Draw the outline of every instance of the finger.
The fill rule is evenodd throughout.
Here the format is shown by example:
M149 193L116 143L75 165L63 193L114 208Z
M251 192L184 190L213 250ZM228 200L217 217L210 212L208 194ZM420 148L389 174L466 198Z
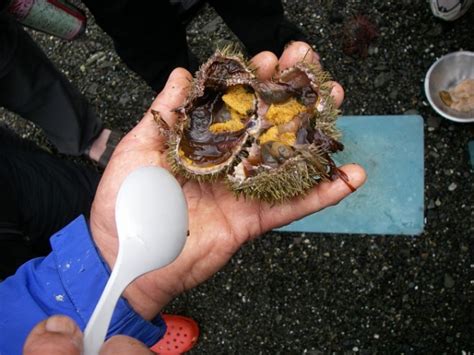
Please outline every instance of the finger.
M287 47L280 58L279 62L279 66L280 70L285 69L293 65L298 62L303 61L315 64L320 65L319 61L320 59L319 55L311 48L311 46L304 42L293 42ZM331 95L334 99L336 107L341 107L344 97L344 91L341 85L334 81L330 81L324 84L332 86Z
M167 129L174 126L178 116L175 109L183 105L191 87L192 75L185 69L176 67L170 75L164 88L155 99L150 108L139 123L122 139L122 143L127 141L129 145L140 146L149 146L144 142L153 142L156 146L156 150L159 151L167 139L166 136L160 129ZM121 151L122 147L128 145L124 144L117 147L114 153ZM157 113L153 114L151 110L153 110Z
M160 113L163 119L167 122L169 126L173 126L175 122L177 115L174 110L183 104L191 88L192 76L185 68L176 68L170 75L164 88L156 98L150 108Z
M326 83L326 85L332 86L331 92L331 96L333 97L335 105L338 109L341 106L344 99L344 90L342 86L338 83L334 81L331 81Z
M175 109L183 105L191 87L192 77L190 73L185 68L177 68L172 71L164 88L155 99L145 116L137 126L136 130L147 131L151 128L157 128L158 126L154 120L151 110L158 112L161 117L170 128L174 125L178 116ZM151 131L155 136L155 130L153 129ZM134 134L138 133L134 129Z
M46 354L53 355L66 354L71 355L82 354L83 348L83 337L79 328L73 320L65 316L53 316L41 322L34 327L27 338L24 346L23 353L27 355L41 355Z
M319 60L319 55L314 51L310 45L304 42L297 41L291 43L284 51L281 56L279 60L279 67L281 71L287 68L292 66L298 62L302 61L315 64L320 65Z
M278 206L269 206L262 212L262 219L264 226L271 226L268 228L275 228L289 223L294 220L299 219L325 208L336 204L346 197L351 194L351 190L347 183L340 178L336 180L319 184L306 196L302 198L296 199L290 203L285 204ZM366 174L363 168L356 164L349 164L339 168L347 175L348 183L357 190L366 181Z
M144 344L137 340L131 337L122 335L118 335L111 338L105 342L100 351L100 355L121 355L119 354L127 355L131 354L136 355L144 355L155 354L144 345Z
M252 65L257 69L255 73L258 79L263 80L270 80L275 72L278 65L278 59L274 53L268 51L264 51L254 56L250 61Z

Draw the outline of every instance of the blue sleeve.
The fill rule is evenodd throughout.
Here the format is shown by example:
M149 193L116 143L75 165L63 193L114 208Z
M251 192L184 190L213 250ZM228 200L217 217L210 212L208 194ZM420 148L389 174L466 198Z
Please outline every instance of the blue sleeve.
M37 323L52 315L59 314L67 315L76 321L80 328L84 329L97 303L110 275L108 268L101 258L93 243L86 220L82 216L51 237L52 252L48 256L31 260L18 269L16 274L0 283L0 354L21 354L24 342L28 334ZM125 299L121 298L116 306L107 336L118 334L130 335L150 346L154 345L163 335L167 328L160 316L150 322L143 319L132 309Z

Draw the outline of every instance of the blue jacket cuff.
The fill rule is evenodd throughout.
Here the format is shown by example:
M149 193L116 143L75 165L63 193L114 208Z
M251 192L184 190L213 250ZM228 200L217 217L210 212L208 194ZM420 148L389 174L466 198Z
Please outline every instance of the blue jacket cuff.
M101 257L92 240L90 231L84 217L80 216L66 227L51 238L51 244L56 261L57 271L62 282L65 294L59 294L55 296L57 302L65 301L65 297L71 302L82 322L79 326L84 329L93 311L110 276L110 271ZM165 334L166 326L160 315L150 322L144 319L134 311L124 298L120 298L114 311L107 336L108 337L118 334L128 335L138 339L148 346L154 345Z

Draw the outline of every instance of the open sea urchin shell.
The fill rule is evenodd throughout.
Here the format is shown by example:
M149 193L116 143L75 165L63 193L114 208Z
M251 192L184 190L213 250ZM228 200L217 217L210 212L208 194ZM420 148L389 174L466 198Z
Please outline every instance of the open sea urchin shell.
M337 141L339 135L335 127L335 121L338 113L330 96L329 76L314 65L303 62L285 70L270 81L261 81L256 78L252 69L240 55L218 50L197 72L189 95L183 107L176 110L182 114L178 123L169 136L168 149L168 158L174 172L189 178L203 181L224 180L235 194L271 202L280 202L303 194L320 182L341 174L331 159L330 154L342 150L344 145Z

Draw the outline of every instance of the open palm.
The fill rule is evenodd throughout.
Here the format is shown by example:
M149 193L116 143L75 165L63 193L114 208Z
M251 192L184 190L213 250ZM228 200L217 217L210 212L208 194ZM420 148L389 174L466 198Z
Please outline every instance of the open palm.
M203 282L223 267L243 243L269 230L289 223L338 202L351 192L345 183L339 180L318 185L303 198L298 198L284 204L272 205L242 198L238 199L222 184L218 183L211 184L180 180L188 205L190 234L182 252L176 260L165 268L146 274L138 279L127 288L125 296L135 310L145 318L151 319L176 295ZM161 135L149 110L138 125L124 137L116 149L100 183L91 213L91 230L95 241L107 263L112 267L117 254L118 244L114 213L116 195L121 184L127 175L139 167L150 165L167 167L165 149L165 137ZM152 104L151 109L159 111L163 119L171 126L176 122L176 114L172 111L184 102L190 86L190 73L183 69L178 68L171 74L166 86ZM318 57L306 43L294 42L285 51L279 60L270 52L262 52L251 60L258 69L257 74L262 79L269 79L277 68L283 69L301 60L318 61ZM341 167L347 175L352 186L359 187L365 180L364 169L354 164ZM342 88L334 82L333 95L337 104L341 104L343 96Z

